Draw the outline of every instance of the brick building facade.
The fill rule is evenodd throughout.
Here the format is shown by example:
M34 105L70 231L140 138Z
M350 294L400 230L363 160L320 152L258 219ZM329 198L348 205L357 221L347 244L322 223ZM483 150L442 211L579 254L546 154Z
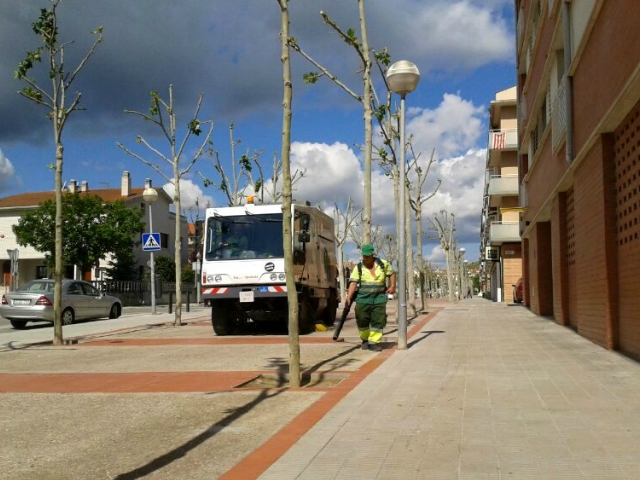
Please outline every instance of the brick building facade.
M637 20L640 16L640 3L636 0L516 0L519 138L518 160L522 195L523 267L525 282L525 302L536 314L549 316L603 347L619 350L636 358L640 358L640 278L637 274L640 258L640 40Z

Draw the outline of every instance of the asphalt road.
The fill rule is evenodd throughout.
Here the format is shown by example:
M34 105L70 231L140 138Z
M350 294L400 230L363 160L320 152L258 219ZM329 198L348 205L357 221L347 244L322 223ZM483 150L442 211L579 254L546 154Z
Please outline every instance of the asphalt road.
M150 312L150 307L124 307L122 317L123 318L141 315ZM53 329L53 324L48 322L28 322L25 331L48 329ZM9 321L0 315L0 334L12 332L14 330ZM104 319L99 319L97 320L90 320L75 322L78 323L100 322ZM168 308L167 306L159 306L158 309L166 312Z

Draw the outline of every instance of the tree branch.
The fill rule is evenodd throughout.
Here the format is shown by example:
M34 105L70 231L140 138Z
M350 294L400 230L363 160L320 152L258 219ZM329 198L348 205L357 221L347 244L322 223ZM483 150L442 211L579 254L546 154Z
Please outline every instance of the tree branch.
M347 86L339 80L336 76L301 49L293 39L290 39L290 44L292 49L300 54L325 75L328 77L341 88L349 95L356 100L361 103L363 101L361 96L357 94L353 91Z

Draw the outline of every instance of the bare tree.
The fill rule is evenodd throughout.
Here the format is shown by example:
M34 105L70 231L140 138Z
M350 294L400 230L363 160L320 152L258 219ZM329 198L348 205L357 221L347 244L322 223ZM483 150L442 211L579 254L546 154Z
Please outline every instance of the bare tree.
M63 345L61 301L61 284L63 276L63 240L62 183L64 152L62 137L63 130L71 113L81 109L79 105L82 94L78 92L68 104L67 91L84 68L87 62L103 39L102 26L91 32L97 36L93 44L74 70L65 70L65 47L74 42L59 43L57 8L61 0L51 0L51 6L47 9L41 9L39 19L32 24L32 29L40 38L42 44L33 51L29 51L14 73L15 78L28 84L19 93L26 98L48 109L47 117L53 122L55 149L55 177L54 181L56 212L55 217L55 228L54 279L55 283L53 309L54 313L54 345ZM30 73L36 62L41 62L44 55L48 65L48 77L51 82L51 91L42 87Z
M299 327L298 318L298 300L295 284L293 260L292 213L292 181L290 165L292 101L293 96L291 74L289 32L290 20L288 6L288 0L276 0L280 6L281 14L281 29L280 33L281 51L281 60L283 67L283 107L282 148L281 153L283 173L283 239L286 281L289 311L288 327L290 352L289 365L289 387L301 387Z
M278 202L282 197L281 185L282 167L282 162L278 160L277 154L274 153L271 178L265 178L263 168L260 160L263 150L251 152L248 148L242 156L236 160L236 148L242 141L234 138L234 124L230 123L229 129L230 145L231 149L230 174L227 173L220 160L219 152L214 152L214 168L220 179L218 183L207 177L200 171L196 172L203 181L204 187L214 186L218 190L225 194L229 206L239 206L247 196L254 195L260 199L260 203L264 203L265 192L270 202ZM292 185L304 176L305 170L296 171L292 177ZM254 179L254 169L257 170L257 175ZM241 181L244 177L245 182Z
M341 211L336 201L334 207L335 235L337 248L340 291L340 298L346 299L346 283L344 268L344 246L349 237L349 232L357 216L361 214L362 209L355 211L352 199L349 197L344 211Z
M244 169L244 174L247 180L249 186L260 199L261 203L265 202L265 193L268 201L276 203L280 201L282 197L282 183L281 179L282 173L282 161L278 159L277 154L274 152L271 175L269 179L264 176L264 172L261 164L255 155L247 159L246 166ZM296 170L291 177L292 188L306 174L306 169L301 170ZM257 178L253 178L253 166L258 170Z
M439 212L440 218L436 213L433 219L430 219L433 229L437 232L441 247L445 253L447 280L449 295L449 299L452 303L455 300L454 295L452 263L453 263L452 255L455 248L455 241L452 233L455 231L455 214L449 214L446 210L442 210Z
M349 229L349 236L359 250L367 241L365 239L365 231L366 229L364 221L364 215L361 213L352 223ZM375 247L377 251L381 244L381 240L385 234L383 227L376 225L370 229L370 238L369 242Z
M411 187L408 196L411 209L415 212L416 232L416 246L420 288L421 306L421 310L425 310L427 306L425 287L425 269L422 245L423 229L422 219L423 205L436 194L441 184L440 178L433 192L426 196L423 196L422 191L430 169L435 160L435 149L432 150L431 156L424 169L419 165L420 154L416 154L411 143L410 148L412 156L411 167L416 172L417 178L415 185L415 198L411 198ZM412 296L412 306L415 311L415 307Z
M224 169L220 160L218 151L213 152L214 162L214 170L219 174L220 182L216 183L203 175L200 171L195 172L203 179L204 187L213 186L218 190L225 194L229 206L236 206L241 205L244 194L245 187L240 185L240 180L243 173L242 162L236 162L236 146L242 142L234 138L234 124L230 122L229 129L229 138L231 150L231 175L228 175ZM247 154L242 156L242 159L248 158L249 152L247 149ZM261 152L255 152L253 156L259 156Z
M396 263L398 258L398 253L396 237L392 234L384 234L380 238L378 246L378 251L382 257L392 263Z
M372 147L372 104L373 92L371 76L372 64L368 42L364 0L357 0L359 13L360 33L361 39L359 40L354 30L350 28L346 31L340 27L324 12L320 12L324 22L334 30L345 43L354 49L358 58L362 65L363 95L357 94L319 62L303 51L294 38L290 39L290 46L299 53L320 71L305 74L304 78L307 83L316 83L320 77L325 76L329 78L349 95L362 104L365 131L364 154L364 195L365 203L363 217L363 237L364 243L370 243L371 239L372 212L371 191Z
M151 92L151 107L147 113L125 109L125 113L136 115L158 126L169 145L169 154L165 154L159 149L153 146L142 136L137 136L136 141L142 144L154 154L156 158L171 166L171 175L165 174L162 166L149 160L120 143L116 144L129 155L137 159L154 170L174 186L175 224L175 256L176 278L174 325L181 326L182 298L182 281L181 212L180 181L191 169L200 158L211 153L211 142L210 138L213 131L213 120L202 121L198 118L204 97L201 92L192 119L188 122L186 131L181 142L177 142L177 126L173 95L173 85L169 85L169 102L162 99L156 91ZM185 167L181 169L181 162L185 148L192 136L200 136L205 126L209 127L192 157L187 162Z

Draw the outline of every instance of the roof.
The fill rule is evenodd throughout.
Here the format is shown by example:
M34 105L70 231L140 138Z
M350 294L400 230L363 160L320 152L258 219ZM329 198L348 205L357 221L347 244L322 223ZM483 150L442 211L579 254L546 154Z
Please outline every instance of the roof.
M55 191L46 191L44 192L29 192L6 197L0 198L0 208L11 208L36 206L46 201L55 199ZM130 188L131 195L123 198L121 189L100 189L84 191L77 191L81 195L88 195L97 196L106 202L114 202L120 199L125 201L134 199L138 197L142 198L142 194L145 189L144 187ZM159 192L163 192L163 188L156 188Z

